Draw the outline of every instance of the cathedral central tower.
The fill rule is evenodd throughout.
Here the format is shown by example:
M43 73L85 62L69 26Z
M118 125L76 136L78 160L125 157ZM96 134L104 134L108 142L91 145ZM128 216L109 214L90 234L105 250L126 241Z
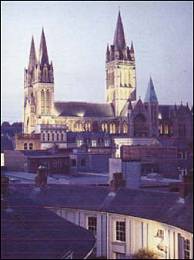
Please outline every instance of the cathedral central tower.
M107 46L106 57L106 101L113 104L115 111L115 116L120 116L121 112L129 98L131 100L136 100L136 76L135 59L133 43L131 43L130 49L126 44L123 26L121 16L119 11L114 38L113 45Z

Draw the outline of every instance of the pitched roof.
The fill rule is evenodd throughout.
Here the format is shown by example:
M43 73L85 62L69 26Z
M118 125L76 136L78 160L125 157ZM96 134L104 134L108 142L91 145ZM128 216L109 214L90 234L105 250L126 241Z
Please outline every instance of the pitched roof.
M109 187L98 187L83 185L50 185L46 191L41 191L38 193L34 193L32 186L28 185L20 185L20 192L23 192L38 202L51 207L58 207L82 209L89 210L109 212L143 218L157 221L181 228L190 232L192 232L192 197L186 200L185 204L178 203L179 196L178 194L170 192L149 191L140 189L134 190L123 188L117 191L116 195L110 198Z
M123 26L121 17L120 12L119 10L117 21L116 28L114 36L114 41L113 43L115 47L115 49L121 50L125 48L126 47L125 38Z
M113 107L111 104L103 103L97 103L77 102L55 102L54 104L55 110L58 115L59 116L63 116L82 117L114 117L114 112Z
M144 102L158 102L154 87L153 82L151 76L150 78L147 90L145 97Z
M75 225L63 219L52 212L29 199L25 198L15 191L8 195L8 205L11 210L7 211L3 210L1 212L1 229L2 227L1 236L1 255L3 259L9 258L10 259L60 259L69 252L73 252L73 259L83 259L93 247L95 242L95 239L91 233L85 229Z

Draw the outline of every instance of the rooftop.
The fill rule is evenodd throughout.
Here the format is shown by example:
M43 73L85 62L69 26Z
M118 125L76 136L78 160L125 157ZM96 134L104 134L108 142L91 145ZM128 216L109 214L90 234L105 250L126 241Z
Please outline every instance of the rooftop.
M109 187L105 187L81 185L48 185L48 188L37 193L34 193L34 185L20 185L20 192L37 201L41 204L51 207L60 207L81 209L99 211L110 212L144 218L161 222L181 228L190 232L192 232L192 215L193 217L192 208L192 197L187 198L184 204L179 204L179 195L175 193L169 192L138 190L132 190L125 188L118 190L114 198L107 204L107 197L110 191Z
M96 240L90 232L63 219L47 209L37 204L28 198L25 198L19 193L15 189L11 189L7 199L8 201L8 209L1 211L1 229L2 227L1 236L1 255L2 259L61 259L70 252L73 252L73 259L77 259L84 258L93 247Z

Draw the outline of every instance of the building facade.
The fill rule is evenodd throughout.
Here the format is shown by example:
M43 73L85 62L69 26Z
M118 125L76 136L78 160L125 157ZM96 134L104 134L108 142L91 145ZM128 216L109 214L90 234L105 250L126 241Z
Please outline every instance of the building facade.
M61 136L65 131L78 132L86 132L90 131L95 132L106 132L112 134L123 134L130 138L139 137L149 137L176 138L184 138L189 139L192 135L192 112L188 105L159 105L152 78L150 78L146 95L144 101L140 98L136 100L136 68L134 47L132 42L130 47L126 44L122 19L119 11L114 37L113 44L107 46L106 57L106 103L68 102L59 102L54 100L54 71L53 64L49 60L44 29L42 32L38 57L37 57L33 37L32 39L28 66L25 70L24 75L24 123L23 132L27 134L39 133L52 144L59 138L63 141Z

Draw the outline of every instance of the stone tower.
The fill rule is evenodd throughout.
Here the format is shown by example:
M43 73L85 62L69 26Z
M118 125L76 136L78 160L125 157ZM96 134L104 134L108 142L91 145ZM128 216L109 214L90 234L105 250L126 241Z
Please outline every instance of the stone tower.
M37 60L35 48L34 39L32 38L28 68L24 71L24 133L32 133L35 129L36 124L47 124L52 123L53 107L54 97L54 82L53 67L52 63L53 62L49 63L46 41L44 31L42 28L41 40L40 43L39 56Z
M106 57L106 101L113 104L115 111L115 116L119 116L126 103L128 99L132 100L136 100L136 74L135 59L133 43L131 43L130 49L126 44L123 26L121 16L119 11L114 38L113 45L107 46Z

